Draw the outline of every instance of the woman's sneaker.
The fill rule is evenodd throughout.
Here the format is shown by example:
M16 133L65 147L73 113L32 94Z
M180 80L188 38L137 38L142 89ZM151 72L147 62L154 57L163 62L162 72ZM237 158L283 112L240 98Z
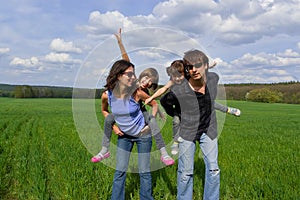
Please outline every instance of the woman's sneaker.
M109 157L110 157L110 152L108 152L103 155L100 153L95 156L91 158L91 162L92 162L96 163L101 161Z

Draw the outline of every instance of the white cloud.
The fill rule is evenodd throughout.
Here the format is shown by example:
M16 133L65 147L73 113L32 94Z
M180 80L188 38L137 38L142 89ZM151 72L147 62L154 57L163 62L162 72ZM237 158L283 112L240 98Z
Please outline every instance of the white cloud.
M58 38L54 39L53 39L50 45L50 49L57 52L67 52L82 53L82 50L81 49L74 46L73 42L67 42L62 39Z
M77 64L81 63L81 61L76 59L73 59L69 54L65 53L56 53L52 52L48 54L45 57L45 61L55 63L77 63Z
M279 56L286 57L295 57L296 58L300 57L300 56L299 52L296 52L291 49L286 49L284 53L280 53L276 54Z
M39 62L38 58L36 57L32 57L29 59L24 59L17 57L15 57L10 63L10 65L19 65L27 67L33 67L38 66Z
M9 52L10 50L10 48L0 48L0 55L3 54L5 54Z
M109 63L120 55L113 33L117 32L120 26L123 30L123 41L134 63L138 66L151 63L164 63L171 62L173 58L181 58L182 54L189 49L201 47L207 54L214 54L218 63L216 70L220 70L226 82L272 82L288 80L299 74L300 56L300 44L299 40L300 24L300 0L250 0L246 1L226 0L203 1L187 0L166 0L158 3L150 14L132 15L119 9L107 11L103 9L94 11L79 9L77 17L65 15L70 9L66 10L60 17L62 22L54 20L58 10L64 10L63 5L58 2L53 8L46 3L38 4L27 1L21 5L11 5L9 11L0 12L1 26L3 30L0 34L1 41L0 46L5 48L0 48L1 67L9 64L19 67L10 67L24 72L41 70L45 70L50 73L55 73L55 69L63 69L69 72L83 62L71 56L86 55L93 51L93 47L99 45L103 50L99 54L95 54L92 60L94 66L98 69L100 63L107 68ZM39 22L41 27L33 30L27 27L34 27L33 22ZM86 34L82 36L72 32L73 30ZM12 54L13 59L1 54ZM32 21L37 13L40 18ZM74 1L72 9L78 8ZM53 39L49 46L49 38ZM58 25L51 29L54 23ZM50 47L51 52L45 55L48 51ZM72 39L67 38L69 35ZM156 51L152 48L160 50Z
M95 37L95 36L103 34L110 34L114 33L121 27L132 27L134 26L132 22L126 17L118 11L107 12L102 14L100 11L94 11L90 13L89 18L89 22L88 20L89 25L83 26L78 26L77 29L81 31L87 32L91 35Z
M146 51L141 51L143 50L139 51L138 50L137 55L145 56L150 58L154 58L159 59L164 57L159 53L161 52L153 52L148 50Z

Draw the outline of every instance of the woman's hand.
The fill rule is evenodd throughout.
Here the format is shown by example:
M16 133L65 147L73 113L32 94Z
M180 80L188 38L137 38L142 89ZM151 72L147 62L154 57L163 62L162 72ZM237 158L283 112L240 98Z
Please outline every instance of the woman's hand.
M119 128L118 126L114 125L113 126L113 130L116 135L123 136L124 134Z

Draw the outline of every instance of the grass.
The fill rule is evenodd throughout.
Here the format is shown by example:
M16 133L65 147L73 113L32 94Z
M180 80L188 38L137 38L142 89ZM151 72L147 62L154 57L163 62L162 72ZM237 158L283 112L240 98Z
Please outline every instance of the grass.
M22 99L0 98L0 199L110 199L114 169L101 163L94 164L90 162L91 152L81 140L75 126L72 108L72 101L68 99ZM300 199L300 169L299 165L300 151L299 129L300 105L278 104L268 104L238 101L227 101L228 106L241 108L242 112L241 118L227 115L219 140L219 163L221 170L221 199ZM153 194L155 199L176 199L176 165L164 168L152 172L153 184ZM204 165L197 148L195 163L194 199L201 199L203 192ZM139 199L139 183L138 174L128 173L126 184L126 199ZM171 121L169 117L162 131L165 142L169 144L171 140ZM96 100L97 119L101 125L103 121L100 112L100 101ZM100 143L100 137L96 144Z

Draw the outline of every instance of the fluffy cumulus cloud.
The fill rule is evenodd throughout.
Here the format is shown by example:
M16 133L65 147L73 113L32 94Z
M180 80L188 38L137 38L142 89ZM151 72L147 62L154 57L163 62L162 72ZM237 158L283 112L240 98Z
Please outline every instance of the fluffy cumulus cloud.
M67 52L82 53L82 50L81 49L74 46L73 42L67 42L62 39L58 38L54 39L53 39L50 45L50 49L57 52Z
M87 32L90 37L94 38L98 38L102 35L112 34L112 33L116 32L117 28L122 27L127 27L125 28L131 27L135 27L136 25L121 13L118 11L113 11L104 13L100 13L100 11L92 11L89 16L88 25L79 26L76 28L80 31Z
M53 63L81 63L81 61L76 59L73 59L69 54L65 53L56 53L52 52L48 54L45 57L45 61Z
M0 55L3 54L5 54L9 52L10 50L10 48L0 48Z
M125 16L118 11L112 11L104 13L100 13L100 11L95 11L90 13L88 25L79 27L80 30L85 31L92 35L109 34L114 33L119 26L127 30L131 30L143 27L155 26L172 27L197 37L203 35L213 35L215 40L232 45L236 45L248 43L252 43L266 36L272 36L280 34L298 34L300 30L300 2L292 0L285 1L261 0L238 1L232 0L212 1L176 0L162 1L154 7L152 14L148 15L130 16Z
M102 34L110 34L115 33L120 26L126 31L141 29L139 33L127 36L126 40L128 45L143 46L153 46L165 48L176 49L180 52L187 49L189 45L181 45L181 42L187 40L180 34L172 34L169 31L167 35L162 31L147 31L147 27L169 28L169 29L182 31L189 37L201 40L209 40L214 43L215 47L222 46L232 47L250 44L254 44L262 40L266 37L275 37L279 35L295 36L300 30L300 1L290 0L285 1L263 0L238 1L232 0L208 1L181 0L168 0L157 4L150 15L126 16L118 11L114 11L103 13L96 11L90 13L89 22L88 26L82 26L81 29L96 37ZM300 64L299 56L299 52L292 49L285 49L281 52L276 52L246 53L228 62L224 61L220 58L218 65L222 70L227 82L251 82L255 81L262 82L275 82L280 79L274 78L280 76L282 81L291 80L295 80L300 77L293 76L291 72L286 71L285 66L295 66ZM137 55L144 56L160 59L161 54L145 50L141 50ZM263 69L267 70L257 76L256 69ZM282 69L272 69L272 67L282 67ZM300 43L298 43L298 51L300 48ZM180 44L183 48L179 48Z
M17 57L15 57L10 63L10 65L19 65L27 67L35 67L39 65L39 59L36 57L32 57L28 59L24 59Z
M299 65L300 61L300 57L295 56L299 53L293 52L291 50L287 50L283 53L271 54L264 53L252 54L249 53L244 55L240 58L234 60L228 63L223 61L218 62L219 66L219 72L222 76L225 82L236 83L272 83L277 82L296 81L300 79L299 75L295 74L293 69Z
M215 55L218 63L214 70L218 70L224 82L232 83L249 82L277 82L299 80L300 50L300 0L247 0L243 1L229 0L209 0L205 1L185 0L165 0L157 4L150 13L137 15L124 14L121 10L100 11L96 10L85 13L85 21L73 23L74 27L68 27L68 29L74 28L81 36L77 38L68 39L68 35L60 32L48 37L42 50L35 54L30 51L30 55L15 55L16 49L1 42L0 55L15 54L1 57L10 57L9 64L19 69L22 65L25 69L31 68L46 69L55 68L55 66L62 66L69 69L73 66L80 66L84 60L84 56L92 54L93 47L97 46L103 49L92 60L92 65L98 68L99 62L105 66L120 55L114 35L121 27L123 31L123 42L132 60L137 66L149 63L167 63L174 59L181 58L183 53L189 49L202 47L206 53ZM30 44L40 44L32 38L25 43L24 50ZM4 36L1 41L9 41L9 35L6 30ZM17 41L15 38L10 41Z

